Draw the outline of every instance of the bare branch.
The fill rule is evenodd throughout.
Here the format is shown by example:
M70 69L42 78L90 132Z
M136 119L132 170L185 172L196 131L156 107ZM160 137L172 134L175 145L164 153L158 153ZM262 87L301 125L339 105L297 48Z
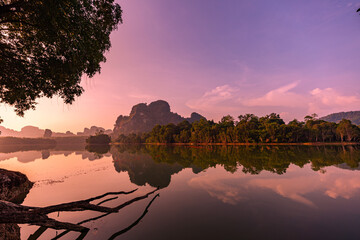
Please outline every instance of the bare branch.
M109 239L110 240L112 240L121 235L125 233L137 225L148 212L148 210L151 205L156 198L160 196L159 194L156 194L153 198L149 203L145 209L142 215L134 222L129 226L125 228L120 231L113 234Z
M20 205L5 201L0 200L0 223L30 224L39 226L41 227L28 238L31 240L37 239L47 230L45 229L50 228L58 230L63 229L67 230L53 239L57 239L71 231L82 232L78 239L83 239L86 235L89 229L80 225L86 222L93 221L104 217L112 213L118 212L121 209L135 202L146 198L160 189L158 188L141 196L139 196L127 201L113 208L101 206L100 205L104 203L118 198L117 196L100 201L98 204L91 204L90 201L99 200L109 195L129 194L134 193L137 189L126 192L123 191L119 192L110 192L85 200L66 203L45 207L32 207ZM95 218L88 219L76 224L58 221L48 217L47 214L55 212L68 211L84 211L89 210L106 213ZM146 213L148 208L155 198L154 198L145 210Z

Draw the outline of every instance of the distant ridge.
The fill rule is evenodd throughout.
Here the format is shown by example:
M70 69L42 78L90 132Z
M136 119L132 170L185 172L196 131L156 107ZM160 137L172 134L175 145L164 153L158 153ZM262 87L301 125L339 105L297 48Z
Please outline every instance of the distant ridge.
M151 131L154 126L158 124L163 125L171 123L177 124L185 120L189 121L191 123L205 117L197 113L193 112L189 118L185 118L176 113L171 112L170 106L166 101L162 100L158 100L149 104L141 103L133 106L129 116L125 116L121 115L117 118L114 128L113 133L113 137L116 137L122 134L138 133L147 132Z
M351 121L352 123L356 125L360 125L360 111L348 111L350 112L345 112L333 113L326 116L320 118L320 120L321 120L338 123L343 119L347 119Z
M39 138L44 137L45 129L40 129L39 127L31 126L27 126L23 127L20 131L18 131L4 127L5 126L0 126L0 137L9 137L30 138ZM66 133L56 132L52 132L51 137L63 137L84 136L89 136L94 135L99 132L103 132L106 134L111 134L113 130L109 129L105 130L104 128L95 126L93 126L89 128L84 128L84 132L79 132L78 131L76 135L70 131L66 131Z

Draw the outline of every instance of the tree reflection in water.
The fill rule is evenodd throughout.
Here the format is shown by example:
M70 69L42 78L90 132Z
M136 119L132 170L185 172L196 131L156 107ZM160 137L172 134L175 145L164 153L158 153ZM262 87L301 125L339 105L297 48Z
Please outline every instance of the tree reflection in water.
M307 164L311 164L311 168L315 171L323 171L324 167L336 165L337 167L354 169L359 167L360 157L360 149L356 146L205 146L197 147L153 145L120 145L110 149L114 162L114 167L117 172L127 172L132 183L142 186L148 184L154 187L167 187L170 183L172 175L181 171L182 169L189 168L196 174L206 169L220 165L227 171L233 173L239 169L246 174L258 174L263 171L268 171L277 174L285 174L291 163L302 168Z
M78 239L83 239L88 232L88 228L81 226L88 222L94 221L114 213L135 201L143 200L160 188L164 188L170 185L172 175L177 173L186 168L190 168L196 174L209 168L221 166L227 171L233 173L237 171L241 171L246 174L258 174L265 170L276 174L284 174L291 164L301 167L310 164L313 171L324 171L324 167L334 166L346 169L359 169L360 151L357 146L203 146L199 147L142 145L120 145L110 149L116 172L127 172L131 182L139 186L148 184L158 189L131 200L114 208L101 207L103 203L116 199L118 197L103 198L114 193L109 193L96 197L99 203L90 204L95 198L42 208L29 207L18 205L12 205L8 202L2 202L0 222L2 228L12 231L16 239L20 239L20 232L16 224L26 223L41 226L29 239L37 239L49 228L66 230L53 239L59 239L71 231L82 232ZM103 212L102 215L81 221L76 224L58 222L47 217L48 213L56 211L82 211L85 210L92 210ZM114 233L110 239L114 239L137 225L147 213L150 206L159 195L157 194L149 202L141 216L126 228ZM101 158L108 153L109 148L87 149Z

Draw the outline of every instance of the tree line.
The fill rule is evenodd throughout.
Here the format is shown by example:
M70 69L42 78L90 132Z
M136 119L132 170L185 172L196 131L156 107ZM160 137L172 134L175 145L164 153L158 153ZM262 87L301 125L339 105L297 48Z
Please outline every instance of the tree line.
M204 143L208 144L217 143L293 143L316 142L356 142L360 140L360 127L352 124L350 120L342 119L339 123L329 122L318 119L316 114L306 116L302 122L295 119L286 124L283 119L280 118L279 114L272 113L262 117L251 114L240 115L236 121L231 115L224 116L218 123L211 120L202 119L193 123L186 121L181 122L177 124L170 123L166 125L157 125L148 133L131 134L127 135L121 134L115 140L115 142L124 143L193 143L191 144Z

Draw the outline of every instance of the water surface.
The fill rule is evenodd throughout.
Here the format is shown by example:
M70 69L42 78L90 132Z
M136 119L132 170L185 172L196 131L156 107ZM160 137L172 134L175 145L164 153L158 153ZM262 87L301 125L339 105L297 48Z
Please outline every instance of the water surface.
M0 153L0 168L24 172L35 184L25 199L24 205L43 206L86 199L106 192L139 189L130 196L124 196L103 205L111 207L159 187L160 197L155 199L144 218L134 228L115 239L288 239L358 239L357 229L360 218L360 183L359 172L360 150L353 146L329 146L325 147L295 146L247 147L243 146L227 147L176 147L154 146L121 146L110 149L89 149L92 153L84 149L7 152ZM84 239L106 239L131 224L140 217L152 197L130 205L119 212L85 224L91 230ZM58 213L49 215L56 220L76 223L89 218L101 215L101 213L87 211L83 212ZM21 239L26 239L38 229L38 227L21 224ZM47 229L39 239L50 239L63 232ZM72 232L59 239L76 239L80 233Z

